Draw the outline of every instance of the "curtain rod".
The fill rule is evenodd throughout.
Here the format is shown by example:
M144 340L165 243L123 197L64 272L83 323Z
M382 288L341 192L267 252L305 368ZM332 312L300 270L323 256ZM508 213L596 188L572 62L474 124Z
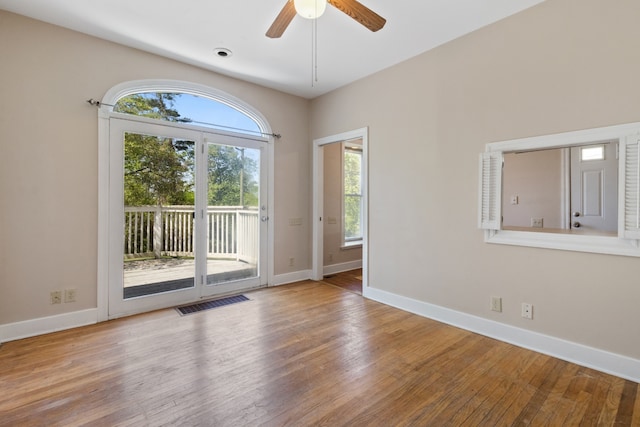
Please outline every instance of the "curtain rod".
M241 131L273 137L277 139L281 139L281 134L273 133L258 132L246 129L237 128L228 126L211 123L195 121L191 120L191 121L185 123L191 123L204 125L215 126L220 128L232 130L237 131ZM86 102L93 106L98 107L98 108L102 106L115 107L115 105L104 103L100 101L90 98Z

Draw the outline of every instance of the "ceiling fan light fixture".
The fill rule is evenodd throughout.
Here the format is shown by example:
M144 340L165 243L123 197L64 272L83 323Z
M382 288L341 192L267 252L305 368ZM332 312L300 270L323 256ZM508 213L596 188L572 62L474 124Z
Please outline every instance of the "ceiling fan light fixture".
M294 0L294 6L297 14L304 18L309 19L315 19L321 16L326 10L327 0Z

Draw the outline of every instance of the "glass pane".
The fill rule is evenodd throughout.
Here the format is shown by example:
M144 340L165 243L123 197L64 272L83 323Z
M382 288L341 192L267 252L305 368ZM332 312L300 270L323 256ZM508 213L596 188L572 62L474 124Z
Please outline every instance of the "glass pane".
M354 194L361 195L361 162L362 154L360 151L344 150L344 194Z
M581 158L583 161L600 160L604 160L604 146L594 146L590 147L581 147Z
M173 122L192 123L200 126L255 135L261 135L260 129L255 121L244 113L230 106L212 99L184 93L171 93L151 92L149 93L139 93L126 96L118 100L114 107L114 111L128 114Z
M362 238L361 221L361 204L362 196L353 196L345 195L344 205L345 213L344 228L345 236L345 240L356 240Z
M165 137L126 133L124 143L124 282L123 295L125 299L194 287L194 142Z
M344 182L344 241L350 241L357 240L362 238L361 220L362 218L362 199L361 195L362 191L362 151L358 149L345 148L343 158Z
M254 277L258 275L259 249L259 176L260 150L208 143L208 197L207 220L207 284L215 284Z

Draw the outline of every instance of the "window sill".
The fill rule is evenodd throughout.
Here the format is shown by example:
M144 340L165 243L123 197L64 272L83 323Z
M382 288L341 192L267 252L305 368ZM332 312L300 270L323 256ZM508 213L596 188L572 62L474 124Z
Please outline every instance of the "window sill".
M584 237L598 236L617 237L617 232L607 232L589 231L588 233L583 229L566 229L544 228L527 227L509 226L503 226L503 231L516 231L529 232L546 233L586 236Z
M592 235L584 235L526 231L500 230L485 230L485 242L489 243L552 249L625 256L640 257L640 248L638 240L620 238L616 236Z
M345 242L341 245L340 249L342 250L346 250L353 249L362 248L362 241L360 240L352 242Z

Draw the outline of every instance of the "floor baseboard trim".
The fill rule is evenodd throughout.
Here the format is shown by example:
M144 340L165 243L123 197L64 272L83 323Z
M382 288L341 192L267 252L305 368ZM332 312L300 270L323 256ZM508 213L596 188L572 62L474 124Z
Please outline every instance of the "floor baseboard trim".
M412 313L473 332L563 360L636 382L640 382L640 360L547 335L542 334L513 326L435 305L374 288L368 288L365 297Z
M329 265L323 267L323 275L335 274L360 268L362 268L362 260L358 260L354 261L342 263Z
M78 311L12 323L0 325L0 343L31 337L73 328L97 323L98 319L98 308ZM300 271L274 276L273 287L310 279L311 275L311 270L302 270Z
M7 324L0 325L0 342L6 342L59 331L73 328L97 323L97 316L98 310L95 308L66 313Z
M296 282L300 281L309 280L311 277L311 270L302 270L294 272L274 276L273 283L269 286L278 286Z

